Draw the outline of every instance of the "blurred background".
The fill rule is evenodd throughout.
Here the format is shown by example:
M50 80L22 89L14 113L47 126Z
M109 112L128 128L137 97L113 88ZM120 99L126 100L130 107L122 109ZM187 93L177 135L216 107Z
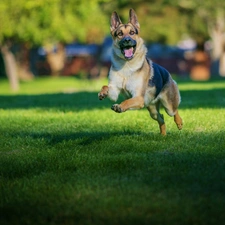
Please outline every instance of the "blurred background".
M129 9L133 8L136 12L141 26L141 36L145 41L148 51L148 56L154 61L162 65L173 74L185 78L189 77L194 80L207 80L213 77L225 77L225 0L219 0L148 0L47 0L0 0L0 77L8 77L12 90L18 90L20 81L26 81L42 76L77 76L89 79L107 77L110 64L110 55L112 42L109 29L111 13L116 10L124 23L128 22Z

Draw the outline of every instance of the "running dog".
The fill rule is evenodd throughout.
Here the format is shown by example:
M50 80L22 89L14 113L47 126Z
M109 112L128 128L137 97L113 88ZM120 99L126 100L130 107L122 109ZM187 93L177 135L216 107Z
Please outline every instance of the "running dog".
M103 86L101 90L98 94L98 98L102 100L107 97L116 102L120 93L125 95L127 99L119 104L115 104L110 108L119 114L130 109L139 109L146 107L149 112L151 117L158 122L161 134L166 136L166 128L163 115L159 113L160 105L162 105L169 116L173 116L176 124L180 131L182 128L182 120L178 112L178 107L181 100L179 91L176 83L166 69L156 64L146 57L147 49L142 38L140 36L140 26L135 11L130 8L129 15L129 21L126 25L122 23L117 13L113 11L111 18L111 24L110 28L113 41L111 62L112 64L109 73L109 81L108 86Z

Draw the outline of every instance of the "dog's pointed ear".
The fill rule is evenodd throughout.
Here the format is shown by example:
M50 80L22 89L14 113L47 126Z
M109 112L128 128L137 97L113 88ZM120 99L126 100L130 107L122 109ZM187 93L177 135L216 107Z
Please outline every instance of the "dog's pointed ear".
M111 19L111 27L110 25L111 33L113 31L122 23L117 13L117 12L114 11L112 14Z
M138 21L137 16L134 10L132 9L130 9L129 14L129 22L134 25L137 29L140 29L140 25Z

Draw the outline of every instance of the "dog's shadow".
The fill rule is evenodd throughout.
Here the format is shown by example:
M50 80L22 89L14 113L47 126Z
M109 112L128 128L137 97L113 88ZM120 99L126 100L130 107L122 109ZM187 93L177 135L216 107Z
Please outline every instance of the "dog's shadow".
M109 139L118 137L127 137L129 136L130 138L135 137L146 137L150 135L154 135L155 136L156 134L149 132L148 134L140 132L133 130L135 131L124 130L126 131L113 132L101 131L103 132L96 131L98 132L89 132L81 131L66 133L66 134L62 132L61 134L44 133L34 132L25 132L13 133L14 138L16 136L20 138L25 138L29 137L32 139L40 139L50 146L53 146L63 142L65 143L71 141L73 141L77 144L75 145L86 146L90 145L95 142L96 143L107 142L108 140ZM160 137L159 133L156 135Z

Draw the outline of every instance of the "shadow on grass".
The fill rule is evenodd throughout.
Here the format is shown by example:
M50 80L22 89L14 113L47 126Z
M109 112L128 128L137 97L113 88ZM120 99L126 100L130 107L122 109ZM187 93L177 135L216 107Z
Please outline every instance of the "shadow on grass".
M32 152L32 156L26 154L22 158L18 155L11 158L1 159L3 167L1 171L1 177L8 181L2 184L4 194L0 208L2 213L1 219L9 224L30 224L72 224L76 221L80 224L152 224L153 220L158 222L153 224L195 224L195 220L200 224L223 224L225 217L224 211L225 201L225 194L224 151L215 150L215 154L208 151L204 152L202 148L210 143L217 142L217 135L201 134L208 143L198 147L199 152L193 149L173 150L170 145L167 149L151 150L162 143L151 142L151 149L142 149L139 144L132 149L104 152L101 147L103 140L115 135L123 135L112 133L108 134L102 133L88 135L90 141L99 141L100 152L86 147L84 151L63 149L39 153ZM67 136L68 140L89 134L84 133L78 133ZM57 140L61 142L64 137L55 135L51 144ZM199 143L199 137L192 137L192 143ZM48 134L41 134L44 138L49 139ZM153 212L151 217L146 216L149 212ZM91 222L87 219L87 215L91 216ZM30 135L36 139L35 134ZM181 144L181 148L186 147Z
M88 110L100 108L107 106L110 107L109 100L102 101L98 100L97 93L93 92L76 92L78 93L68 94L61 93L51 94L29 95L2 96L0 96L0 108L7 109L25 109L38 108L42 108L47 110L52 108L64 111L71 110L77 111L78 110Z
M6 181L2 186L5 193L1 207L3 221L10 221L5 224L18 224L14 221L29 221L29 224L74 224L74 221L80 221L76 224L119 224L137 224L137 221L132 221L132 214L138 220L138 224L151 224L151 220L159 222L153 224L192 224L196 221L200 224L222 224L225 218L224 210L225 198L224 148L221 144L224 136L224 131L218 135L213 133L203 133L197 134L188 133L179 136L169 135L163 138L158 134L149 135L145 133L117 132L95 132L72 132L58 134L43 132L24 132L12 133L12 136L23 140L32 138L31 145L42 140L46 148L41 151L37 143L37 152L35 148L19 153L7 153L8 155L1 156L1 177ZM88 221L86 215L91 215L95 219L95 223ZM149 211L153 212L152 217L145 217ZM167 215L166 219L162 219L162 215ZM98 148L93 148L96 141ZM121 142L127 147L121 146Z
M67 111L71 110L74 111L85 110L100 109L105 107L110 108L113 103L110 100L106 99L102 101L98 100L97 92L78 92L71 94L65 94L61 93L53 94L31 95L27 95L3 96L5 95L0 96L0 109L22 109L41 108L46 110L50 109L54 109L62 111ZM182 101L180 108L182 109L201 108L221 108L225 107L225 88L210 90L199 90L181 91L181 95ZM118 102L119 102L123 99L119 99Z
M8 179L23 178L29 178L33 176L38 175L44 172L76 172L78 168L77 163L72 161L68 158L68 154L73 155L78 153L81 154L86 154L96 156L96 145L93 151L94 142L98 145L100 150L111 148L109 139L116 139L146 135L146 134L139 132L131 132L127 131L123 132L79 132L81 131L75 132L63 133L57 134L45 132L21 132L14 132L10 135L12 139L16 137L19 140L28 140L32 150L28 150L28 152L33 151L32 155L28 154L24 155L23 150L18 149L4 152L0 152L1 159L0 160L0 165L2 162L0 177L4 177ZM111 151L118 151L122 150L123 152L127 151L129 146L125 143L121 144L117 139L118 144L116 148L114 143L112 148L108 153ZM16 158L12 165L11 158L17 157ZM41 148L40 140L45 144ZM22 164L20 161L21 157L24 158ZM60 170L59 168L59 164L63 164ZM35 153L37 149L39 153ZM78 152L80 148L82 151ZM54 164L52 160L54 157ZM39 150L43 148L43 151Z
M225 88L219 88L221 89L202 90L195 90L185 91L181 91L181 98L182 100L180 108L186 109L199 108L224 108L225 106Z
M144 171L150 165L155 163L155 159L160 160L166 160L167 162L162 168L169 168L165 172L171 174L170 170L174 167L174 163L178 160L181 164L186 162L189 172L198 168L202 161L211 161L207 163L214 164L213 160L219 161L214 166L218 168L217 166L221 167L225 166L224 155L225 144L223 139L225 134L224 132L216 133L206 133L202 132L198 134L194 133L177 134L170 134L164 137L157 133L135 132L131 131L109 132L79 132L71 132L57 134L45 132L26 132L12 133L12 138L24 140L28 139L33 153L25 156L23 151L17 150L8 151L5 153L1 153L2 157L8 155L10 160L3 161L5 163L1 170L1 176L7 178L17 178L28 177L40 174L44 172L75 172L81 167L80 162L74 161L74 156L80 155L84 155L83 160L92 164L97 163L93 168L94 171L98 171L98 163L105 160L109 161L108 169L111 171L111 165L109 157L110 156L113 164L114 157L118 156L125 160L124 169L129 168L133 168L133 166L126 165L126 155L130 158L130 153L135 154L131 161L139 159L139 157L143 158L140 165L137 166L137 170L143 167ZM20 156L25 158L20 165ZM197 158L192 162L188 162L192 157ZM40 140L45 146L40 147ZM12 165L11 158L16 158ZM154 169L161 170L160 167ZM98 158L97 162L94 157ZM201 170L205 170L202 166ZM39 149L44 148L43 151Z
M70 141L75 141L77 146L78 145L86 147L94 143L95 142L100 144L102 142L107 142L109 138L110 139L117 138L124 138L129 137L129 138L142 136L143 137L150 137L150 135L157 136L159 139L164 138L159 134L150 133L150 132L146 133L138 132L134 130L130 131L116 131L112 132L108 131L104 132L104 131L100 132L98 131L84 132L86 131L81 132L79 131L75 132L63 133L59 134L45 133L23 132L16 134L14 132L13 136L18 136L16 137L24 138L29 137L35 140L36 139L41 139L45 141L49 146L53 146L58 144L61 143L66 143ZM120 147L124 147L123 145Z

